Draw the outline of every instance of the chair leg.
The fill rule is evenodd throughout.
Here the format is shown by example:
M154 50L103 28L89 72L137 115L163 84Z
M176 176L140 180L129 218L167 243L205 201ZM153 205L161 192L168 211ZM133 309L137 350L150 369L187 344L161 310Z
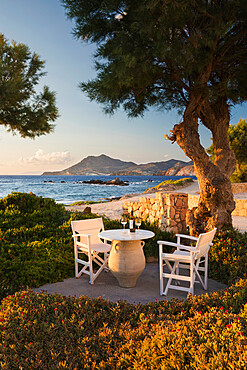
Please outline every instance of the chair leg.
M93 267L93 263L91 254L89 252L89 257L88 255L89 261L89 267L90 275L90 279L89 283L91 284L94 284L94 278Z
M194 268L194 264L192 260L190 263L190 283L189 294L190 292L193 296L194 292L194 273L195 275Z
M165 295L167 295L167 293L172 281L172 277L171 276L168 280L164 294ZM177 263L175 262L172 269L173 270L169 269L171 270L171 274L174 274L175 270L177 267ZM169 267L169 262L168 265Z
M161 256L160 257L159 261L159 265L160 281L160 295L163 295L164 291L163 273L163 260Z
M107 258L108 260L109 254L108 252L104 252L104 262ZM107 261L107 264L104 268L105 272L109 272L108 263Z
M76 249L75 252L75 276L77 279L78 275L78 263L77 261L78 257L78 253Z
M205 266L204 281L204 289L207 290L208 278L208 255L206 255L205 258Z
M179 275L179 262L176 262L176 275ZM176 279L174 284L178 286L180 285L180 282L177 280Z

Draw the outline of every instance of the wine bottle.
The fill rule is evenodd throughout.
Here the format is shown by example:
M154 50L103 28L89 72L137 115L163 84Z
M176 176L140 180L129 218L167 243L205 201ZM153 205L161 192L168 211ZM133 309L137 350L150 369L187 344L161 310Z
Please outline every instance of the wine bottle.
M130 219L129 220L129 224L130 232L135 232L135 221L133 215L133 211L131 211Z

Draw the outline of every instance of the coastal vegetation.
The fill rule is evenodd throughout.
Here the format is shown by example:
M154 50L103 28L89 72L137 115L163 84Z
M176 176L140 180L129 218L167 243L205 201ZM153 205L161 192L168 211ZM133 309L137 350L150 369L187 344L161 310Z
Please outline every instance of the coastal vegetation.
M38 287L46 283L61 281L66 278L74 276L74 251L71 227L71 220L90 218L96 217L96 214L83 214L79 212L73 213L67 212L62 204L56 204L53 199L39 197L33 194L21 193L13 193L0 200L0 299L19 290L28 287ZM163 238L169 240L173 240L173 235L166 232L162 232L155 224L151 225L144 221L141 227L149 229L155 232L155 238L150 239L145 245L144 252L147 256L153 256L158 257L157 240ZM122 226L119 220L114 221L104 218L104 223L105 229L121 228Z
M71 206L82 205L89 205L93 204L104 203L108 201L77 201L75 202L74 202L70 204Z
M186 300L165 301L134 305L123 301L115 303L98 298L92 299L83 296L79 298L48 294L44 292L37 294L28 289L74 276L74 259L70 220L93 217L97 215L66 212L62 204L56 204L54 200L40 197L30 193L12 193L0 201L0 300L0 360L1 368L22 369L81 368L90 369L125 368L156 369L168 368L241 369L246 362L247 312L247 235L230 228L219 230L210 251L209 272L210 276L227 284L227 289L209 295L191 296ZM163 232L154 225L144 223L142 227L154 231L156 235L152 242L145 244L145 256L158 256L157 239L173 240L173 234ZM104 219L105 228L120 228L120 221Z
M153 191L160 190L168 185L172 185L180 187L185 185L189 183L193 183L193 179L189 178L181 178L183 179L175 180L168 180L164 181L152 188L149 188L143 193L150 192L150 189L155 190Z
M193 161L201 192L198 206L188 211L187 220L191 234L197 234L205 230L210 230L216 225L219 229L224 225L231 224L231 214L235 206L231 186L230 177L235 170L236 162L234 154L229 145L228 132L231 108L235 105L247 101L246 76L247 50L246 46L247 32L246 0L225 0L221 1L193 0L142 1L136 0L127 1L109 0L104 2L83 0L61 0L68 17L74 21L73 35L81 41L96 43L97 50L94 54L97 74L96 79L80 83L81 90L91 99L103 105L105 112L111 114L121 107L132 117L143 116L145 111L152 107L163 110L175 109L182 115L180 123L174 125L170 136L164 135L168 139L177 143L187 156ZM211 161L200 141L199 122L211 131L215 150L215 164Z

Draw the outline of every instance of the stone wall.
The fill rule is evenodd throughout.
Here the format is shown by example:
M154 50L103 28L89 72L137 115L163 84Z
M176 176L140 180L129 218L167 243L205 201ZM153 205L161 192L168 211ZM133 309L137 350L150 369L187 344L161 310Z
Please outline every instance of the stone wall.
M147 220L152 223L152 222L157 221L159 227L163 230L173 231L175 233L186 232L186 223L185 218L188 207L188 195L181 193L156 193L155 198L151 198L141 197L138 202L132 202L128 201L123 204L123 211L125 214L129 214L133 211L134 217L138 217L144 220L148 219Z
M232 186L232 190L233 194L242 193L243 193L247 192L247 183L233 183Z
M232 213L233 216L243 216L247 217L247 199L235 199L235 209ZM247 223L247 220L246 221Z
M157 192L154 198L139 197L139 202L134 202L126 201L123 205L123 210L124 214L129 214L133 211L134 217L138 217L143 220L147 220L152 223L152 222L157 221L159 227L163 230L172 231L175 233L182 233L186 232L186 214L187 210L197 206L199 201L199 195L194 195L182 193L165 193ZM247 199L235 199L236 207L232 214L236 216L243 216L247 217Z

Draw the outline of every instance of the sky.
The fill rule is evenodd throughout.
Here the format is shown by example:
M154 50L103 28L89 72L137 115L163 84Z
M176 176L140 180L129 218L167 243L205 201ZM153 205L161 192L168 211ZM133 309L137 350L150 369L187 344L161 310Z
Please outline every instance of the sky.
M73 22L67 19L64 9L59 0L0 0L0 33L4 34L7 39L27 44L32 52L36 52L45 63L45 70L48 74L40 80L40 85L48 85L50 89L56 92L57 105L60 116L55 123L55 129L53 133L35 139L21 138L18 134L14 135L0 126L0 175L22 175L41 174L45 171L52 171L61 170L79 162L84 158L90 155L96 156L104 154L114 158L137 163L144 163L169 160L173 158L179 160L189 161L177 144L164 140L164 134L168 134L175 124L180 122L181 118L176 111L160 112L150 109L142 118L128 119L125 112L120 110L112 116L105 115L101 106L94 102L90 102L86 95L82 93L78 86L80 82L96 77L93 61L95 46L74 39L72 35ZM231 123L236 124L240 118L247 119L247 104L233 108L231 114ZM211 143L211 133L205 128L200 126L200 135L202 144L206 149Z

